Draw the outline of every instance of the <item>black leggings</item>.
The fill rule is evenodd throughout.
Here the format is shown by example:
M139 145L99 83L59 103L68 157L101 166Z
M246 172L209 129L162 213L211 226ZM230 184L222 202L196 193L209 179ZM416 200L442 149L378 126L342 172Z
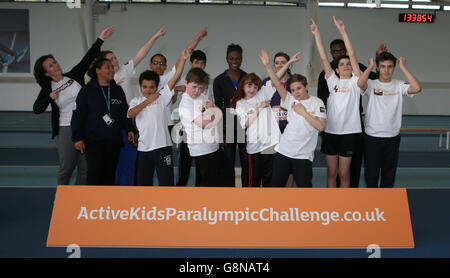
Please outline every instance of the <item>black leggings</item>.
M115 185L115 176L117 164L119 159L120 149L121 146L119 144L106 142L86 142L85 144L86 150L87 170L87 185Z

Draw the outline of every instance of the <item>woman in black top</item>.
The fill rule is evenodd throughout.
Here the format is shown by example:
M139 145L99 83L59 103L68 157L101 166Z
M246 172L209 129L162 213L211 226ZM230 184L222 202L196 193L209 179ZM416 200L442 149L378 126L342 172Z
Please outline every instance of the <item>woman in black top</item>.
M246 149L245 131L242 130L238 133L237 129L241 129L240 125L237 122L237 118L235 113L231 112L231 100L239 82L246 74L246 72L240 69L242 60L242 49L239 45L231 44L227 48L227 55L226 57L229 68L215 78L213 85L215 104L221 109L224 116L223 119L223 130L224 140L223 149L226 158L222 167L224 178L224 185L231 186L235 186L235 160L236 148L239 149L240 160L242 172L241 173L241 180L242 186L248 186L248 156ZM226 123L227 113L234 113L233 119L234 123ZM241 134L245 137L238 137L238 134ZM227 131L234 134L227 134ZM230 140L226 140L227 136Z
M72 68L69 72L63 73L59 64L51 54L45 55L38 58L34 66L34 75L37 82L40 86L41 90L33 106L34 113L39 114L44 113L50 104L52 112L51 113L52 139L58 136L57 141L60 167L58 175L58 185L62 185L69 184L70 179L76 166L78 166L76 184L86 184L87 167L84 155L77 153L71 140L70 115L71 109L75 103L75 98L79 88L85 84L84 79L87 70L101 50L100 48L105 39L109 38L114 32L114 28L110 27L104 30L79 63ZM70 112L65 112L63 117L68 117L63 120L64 123L60 122L60 105L64 110ZM68 99L69 93L71 95ZM60 94L63 96L61 99Z
M76 100L76 108L73 112L72 120L71 124L72 128L72 139L77 150L86 154L86 158L88 167L87 180L87 184L92 185L114 185L115 177L115 172L119 158L120 148L123 144L122 135L122 128L128 133L128 141L134 142L134 134L131 119L127 118L128 105L126 99L125 94L121 86L117 85L114 80L114 69L110 60L103 58L95 60L87 74L92 78L90 82L81 89Z

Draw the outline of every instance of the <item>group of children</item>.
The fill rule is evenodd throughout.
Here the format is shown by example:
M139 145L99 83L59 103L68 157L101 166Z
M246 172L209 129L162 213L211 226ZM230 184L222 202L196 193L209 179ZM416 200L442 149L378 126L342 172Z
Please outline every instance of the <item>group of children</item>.
M326 107L322 100L308 94L308 82L304 76L290 73L289 69L292 64L300 60L300 52L289 58L283 57L284 62L276 67L276 71L272 68L269 54L263 48L259 57L269 76L264 82L254 73L242 75L234 86L235 90L230 102L238 123L245 131L246 151L248 155L248 164L243 175L248 177L246 186L286 186L295 181L296 187L312 187L313 162L319 134L323 133L321 151L325 156L328 167L327 176L327 187L336 187L336 177L340 177L341 187L350 187L350 165L354 151L355 141L358 136L364 136L365 150L365 177L367 186L394 186L399 150L403 94L411 96L422 91L419 83L406 67L404 58L396 59L392 54L385 52L369 60L369 66L364 72L360 71L357 58L343 22L332 17L342 37L349 55L340 57L335 71L328 61L317 24L312 19L311 27L325 72L325 76L330 93ZM206 58L204 53L194 49L207 34L205 27L187 48L183 50L175 65L168 74L164 74L166 63L165 57L159 54L152 57L151 70L144 71L139 77L140 95L134 98L131 92L130 79L136 66L148 52L156 39L165 34L164 29L159 30L134 58L123 66L119 66L116 58L112 52L103 52L103 57L111 60L114 66L116 83L122 86L129 106L127 117L134 120L137 133L137 154L136 185L152 186L155 169L160 185L174 185L172 146L170 106L177 101L179 91L183 92L178 110L185 141L189 152L188 159L193 158L196 166L196 186L227 186L224 168L223 131L222 126L226 111L216 106L209 84L209 75L205 72ZM365 116L366 127L364 132L360 119L360 95L367 95L369 100ZM409 83L391 79L397 62ZM378 80L367 80L375 65L380 74ZM191 69L180 81L186 62L190 58ZM123 165L135 165L132 158ZM381 184L377 183L381 172ZM278 101L278 105L273 105L274 100ZM181 164L186 163L186 155Z

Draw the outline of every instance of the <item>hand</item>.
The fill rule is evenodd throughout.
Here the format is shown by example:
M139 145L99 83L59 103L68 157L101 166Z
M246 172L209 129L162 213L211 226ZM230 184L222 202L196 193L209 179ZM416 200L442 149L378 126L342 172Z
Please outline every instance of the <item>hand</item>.
M259 56L263 64L264 65L266 66L270 64L270 57L265 49L261 49L261 52Z
M315 35L319 34L319 30L317 25L313 19L311 19L311 24L310 26L311 32L314 36Z
M298 104L293 104L292 109L293 107L294 111L303 116L305 116L305 114L307 114L306 108L300 103L296 103Z
M207 27L204 27L199 33L197 37L200 41L201 40L205 37L207 36Z
M301 60L301 58L300 54L302 54L301 50L300 52L298 52L290 59L289 63L293 63Z
M334 15L333 17L333 21L334 20L336 26L341 33L344 32L345 32L345 26L343 21L341 20L336 19Z
M258 103L256 108L261 110L262 109L269 106L271 101L272 100L266 100L268 101L263 101L259 103Z
M113 35L114 31L115 31L114 27L108 27L107 29L103 30L104 31L100 34L99 38L103 40L107 39L108 38Z
M155 34L154 37L157 38L158 38L165 35L166 34L165 27L164 25L163 27L158 30Z
M135 135L133 131L129 131L131 132L128 132L128 140L130 143L134 143L135 139Z
M406 67L406 59L405 57L401 57L397 59L397 62L400 68L404 67L405 65Z
M182 52L182 54L181 55L184 60L190 59L189 58L192 54L193 49L189 48L185 48Z
M82 153L84 153L85 149L85 146L84 141L81 140L74 143L74 145L75 149L81 152Z
M371 58L370 57L368 61L369 63L369 67L374 67L375 65L375 59L376 58L372 57Z
M57 90L51 92L49 95L52 100L57 100L55 99L59 98L60 94L59 94L61 91L61 89L57 89Z
M149 105L159 98L160 94L159 93L155 93L153 94L149 95L151 96L146 97L147 105Z
M376 55L377 57L381 54L385 52L387 52L387 48L385 44L381 43L376 51Z

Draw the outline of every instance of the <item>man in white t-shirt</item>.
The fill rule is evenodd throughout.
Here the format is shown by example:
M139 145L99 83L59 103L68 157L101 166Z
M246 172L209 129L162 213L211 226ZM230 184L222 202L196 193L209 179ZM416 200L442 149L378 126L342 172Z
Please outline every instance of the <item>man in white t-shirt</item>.
M186 92L182 97L179 108L179 113L182 125L186 134L190 156L195 158L198 176L196 179L196 186L220 186L222 181L220 177L219 163L220 157L219 141L220 139L218 126L222 117L222 112L218 107L214 106L212 98L208 100L203 92L207 87L209 79L209 75L200 68L192 68L186 76L185 84Z
M373 80L368 80L369 73L375 66L375 59L370 57L368 69L361 76L357 84L369 98L365 119L366 124L365 135L365 178L367 187L393 187L395 183L395 176L398 163L400 139L400 132L402 116L402 102L403 96L412 96L420 92L422 88L418 81L414 76L406 67L406 59L402 57L397 59L390 52L385 52L376 57L376 66L380 75L379 79ZM392 78L397 60L400 68L408 80L409 84ZM381 180L379 184L380 171L381 173Z

